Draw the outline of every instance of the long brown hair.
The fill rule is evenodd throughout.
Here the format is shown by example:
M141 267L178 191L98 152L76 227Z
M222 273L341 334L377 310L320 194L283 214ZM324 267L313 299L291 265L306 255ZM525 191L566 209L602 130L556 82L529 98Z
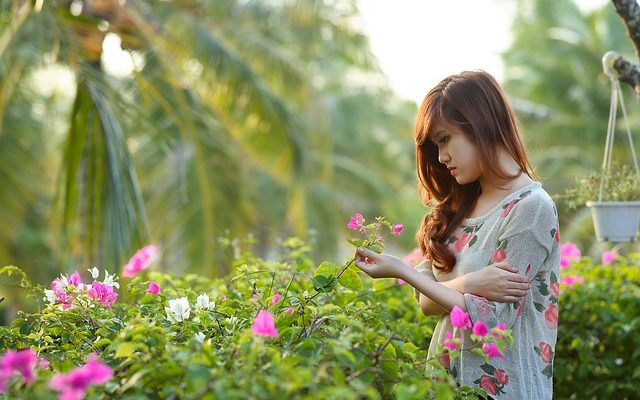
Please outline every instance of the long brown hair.
M462 185L457 183L444 164L439 163L437 146L428 139L436 123L446 123L458 128L477 146L481 158L480 163L484 171L502 179L516 178L524 172L531 176L533 171L525 150L514 113L501 87L491 75L483 71L465 71L460 74L449 76L436 85L425 97L418 111L415 128L416 162L420 194L424 204L433 208L425 215L416 237L422 251L437 269L447 273L452 270L456 262L455 256L446 244L449 237L473 209L481 192L478 181ZM504 148L522 170L516 175L509 175L498 166L498 147Z

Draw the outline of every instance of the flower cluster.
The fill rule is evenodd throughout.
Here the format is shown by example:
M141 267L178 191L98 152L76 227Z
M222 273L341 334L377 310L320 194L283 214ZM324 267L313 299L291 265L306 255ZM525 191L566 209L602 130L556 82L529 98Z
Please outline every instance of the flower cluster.
M128 263L124 266L122 275L125 277L133 277L139 273L147 268L154 261L158 258L159 253L157 247L154 245L148 245L138 250L131 258Z
M106 307L111 308L111 306L117 299L118 295L113 288L119 288L119 284L115 275L110 275L105 269L104 274L105 276L102 282L98 281L99 274L99 270L95 267L88 270L94 280L91 284L87 284L83 283L79 273L76 271L70 275L63 274L51 282L51 289L45 289L44 292L46 301L53 305L58 305L61 310L67 310L87 298L97 300Z
M90 385L105 384L113 375L113 371L107 364L100 362L94 354L90 354L86 364L67 373L59 373L53 376L49 382L49 387L59 393L59 400L80 400L84 398L86 391ZM36 376L35 372L36 366L40 368L48 368L49 362L45 359L38 358L30 348L16 351L10 350L5 353L0 360L0 393L5 393L7 390L7 381L14 375L21 375L25 383L29 384L35 381Z
M6 352L0 360L0 393L3 393L7 391L7 381L16 373L22 376L26 383L32 383L35 379L35 367L38 359L31 349L25 349L16 351L10 350Z
M350 230L364 232L362 233L367 233L374 228L376 233L379 233L380 228L384 225L384 226L388 227L392 234L396 235L396 236L400 235L404 228L402 224L391 224L382 217L376 217L376 222L365 226L365 219L362 214L356 212L356 215L350 218L350 220L347 225Z
M490 329L481 321L476 321L473 325L468 313L455 305L450 314L450 319L451 323L454 328L453 332L445 332L445 339L441 345L444 349L438 358L439 362L447 369L451 369L451 358L458 356L457 352L462 350L463 337L455 337L458 330L463 332L471 329L470 338L475 342L482 344L481 349L475 348L472 351L485 359L485 362L493 358L504 358L504 349L506 342L510 337L504 324L500 323ZM490 394L495 395L502 392L502 389L509 383L509 377L504 370L491 367L485 363L488 367L483 369L488 373L481 376L475 383Z
M83 399L87 390L90 385L98 385L106 383L113 375L112 369L106 364L98 360L94 354L90 354L88 358L86 365L74 369L66 373L59 373L53 376L49 384L50 388L60 393L59 400L78 400Z

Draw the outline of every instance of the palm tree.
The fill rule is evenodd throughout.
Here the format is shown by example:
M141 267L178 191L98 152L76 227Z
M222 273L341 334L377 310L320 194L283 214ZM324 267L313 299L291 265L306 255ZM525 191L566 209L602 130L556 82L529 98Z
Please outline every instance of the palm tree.
M265 254L278 239L294 233L306 238L310 229L318 230L317 255L329 256L335 251L341 223L356 207L376 213L403 215L402 206L391 201L404 186L413 183L410 129L416 106L398 101L389 90L361 32L355 28L357 9L353 0L334 2L307 0L272 2L230 0L213 2L202 0L159 2L151 0L58 0L42 1L0 0L0 145L0 152L12 156L0 159L0 210L6 214L7 226L0 228L0 257L28 268L36 279L50 278L54 270L74 270L80 265L104 265L115 271L136 248L152 240L163 249L162 268L175 272L198 271L213 275L226 273L227 254L219 239L227 230L233 237L255 233ZM117 37L134 66L130 73L117 77L105 68L104 44ZM57 84L56 75L72 79L74 91ZM38 256L29 261L19 255L27 249L36 249ZM24 241L27 232L35 238L32 244ZM42 87L52 84L56 89L48 92Z

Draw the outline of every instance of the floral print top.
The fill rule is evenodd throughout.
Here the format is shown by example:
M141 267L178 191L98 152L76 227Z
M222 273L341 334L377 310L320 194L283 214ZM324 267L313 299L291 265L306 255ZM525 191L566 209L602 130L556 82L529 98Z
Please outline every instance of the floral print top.
M470 351L476 344L472 342L467 331L461 357L452 362L446 356L439 358L459 383L484 389L495 399L552 399L553 363L557 333L559 286L559 232L557 210L551 198L537 181L505 197L497 206L483 216L465 219L462 224L449 239L449 245L457 259L454 269L448 274L433 268L425 260L416 268L437 281L446 281L482 268L495 262L505 260L533 280L531 290L520 303L505 303L495 302L470 294L464 294L466 308L473 323L480 320L490 329L500 322L512 330L513 344L506 347L504 358L494 357L487 363L479 356ZM445 339L445 332L454 332L448 314L437 323L429 348L429 357L439 352L439 346Z

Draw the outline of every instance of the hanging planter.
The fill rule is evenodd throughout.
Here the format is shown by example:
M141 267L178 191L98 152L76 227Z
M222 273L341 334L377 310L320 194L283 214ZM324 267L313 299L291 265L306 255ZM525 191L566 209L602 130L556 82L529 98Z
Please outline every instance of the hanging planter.
M611 65L619 55L610 51L605 54L602 59L604 72L610 77L612 86L610 110L603 162L601 171L579 181L576 187L566 192L575 199L569 202L569 206L576 206L578 202L590 207L597 241L624 242L635 241L640 223L640 172L629 126L623 98L617 74ZM633 166L612 164L613 141L615 130L617 105L619 99L633 160Z

